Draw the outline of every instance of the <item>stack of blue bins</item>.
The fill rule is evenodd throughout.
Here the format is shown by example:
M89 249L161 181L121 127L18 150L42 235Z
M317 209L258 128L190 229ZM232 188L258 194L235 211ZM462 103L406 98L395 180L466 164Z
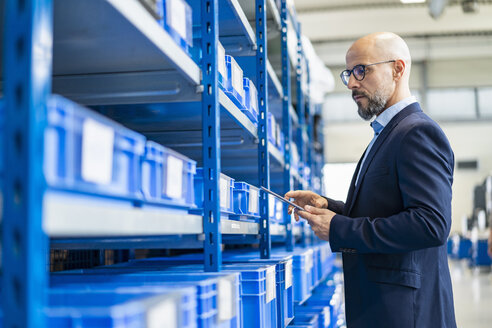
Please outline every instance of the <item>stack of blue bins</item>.
M486 239L477 239L479 240L473 242L472 249L472 259L471 257L472 262L471 262L473 266L475 266L488 267L492 265L492 261L487 252L488 248L488 240Z
M242 322L242 327L277 327L277 303L276 280L276 267L274 264L260 263L245 263L239 263L223 264L220 272L229 273L240 273L240 294L242 306L242 315L244 319ZM190 258L171 258L157 258L142 260L137 260L118 265L119 267L126 266L141 270L156 270L160 272L168 272L177 275L193 272L203 272L203 264L183 264L190 263Z
M48 305L44 309L47 327L66 328L76 327L81 328L109 328L132 327L137 328L160 327L164 321L167 327L174 328L191 328L196 327L196 308L194 290L190 288L175 288L171 289L153 288L129 288L117 289L113 288L97 290L90 290L68 285L60 288L52 288L48 290ZM0 312L0 328L3 322L3 313Z
M232 327L240 327L241 321L241 313L239 293L239 275L235 273L207 273L199 272L163 271L156 267L145 269L126 264L125 265L100 267L86 270L75 270L58 274L52 276L51 281L53 287L68 286L75 284L83 284L92 285L94 289L103 288L111 288L111 286L154 286L170 288L179 288L183 286L191 286L195 288L196 292L197 316L197 327L203 328L208 327L219 327L223 328Z
M272 257L282 257L292 255L293 261L293 275L294 297L294 304L302 304L310 297L314 282L313 269L313 250L309 248L295 248L292 253L284 250L272 249Z
M222 257L223 263L228 265L246 263L252 263L260 265L275 265L276 277L277 320L277 327L285 327L294 317L293 299L292 256L290 255L283 257L275 257L268 259L259 259L258 251L235 251L223 252ZM188 254L172 258L174 263L193 263L195 264L203 263L204 259L202 254Z

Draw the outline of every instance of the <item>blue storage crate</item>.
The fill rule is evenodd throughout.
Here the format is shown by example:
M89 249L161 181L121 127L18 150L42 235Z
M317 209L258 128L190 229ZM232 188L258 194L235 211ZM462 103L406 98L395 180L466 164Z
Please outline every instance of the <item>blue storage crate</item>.
M293 274L294 296L294 302L298 303L302 303L308 299L311 294L313 280L312 276L313 266L313 250L311 249L296 248L293 253L286 252L282 250L272 250L272 255L281 255L279 256L292 255L293 257Z
M219 87L221 87L223 91L224 90L226 89L227 73L227 69L225 57L226 56L224 48L220 42L218 42L217 45L218 53L217 51L218 63L218 79Z
M234 212L236 215L243 216L258 218L260 217L259 208L259 189L255 187L244 182L235 182L234 185L233 195L234 205Z
M4 159L6 151L6 147L4 145L4 136L5 132L4 128L5 114L4 103L3 99L0 99L0 177L2 176L4 168L3 169L4 163ZM0 192L2 187L1 182L3 181L0 181Z
M220 206L221 212L229 214L234 214L234 200L233 196L234 186L234 179L227 176L221 173L219 187L220 185ZM196 174L194 178L195 203L198 209L195 211L201 213L203 207L204 193L203 168L196 168Z
M181 48L190 55L190 49L193 45L193 33L192 10L191 6L185 0L163 0L163 18L161 21L164 28Z
M162 199L166 202L173 205L182 205L188 207L195 207L195 201L194 178L197 172L196 166L196 162L177 152L171 149L164 147L163 178L162 195Z
M296 313L294 319L289 326L294 326L294 327L298 326L314 328L318 328L319 326L319 318L318 314L310 313L300 314Z
M161 199L163 183L164 147L152 141L147 141L145 149L145 153L142 165L142 190L144 197L147 201L158 201Z
M302 316L308 314L314 314L318 315L318 327L323 328L330 328L331 322L331 314L330 307L328 306L298 306L296 307L295 308L295 312L296 316Z
M244 107L242 110L251 121L257 126L258 120L259 109L258 108L258 97L257 90L254 84L247 78L243 78L243 85L245 97L244 98Z
M223 263L227 265L241 263L274 264L276 269L277 322L277 326L283 328L285 323L291 321L294 315L293 300L292 271L292 256L279 257L268 259L259 259L257 250L254 252L243 253L237 252L224 252L222 257ZM170 258L175 263L203 263L204 259L203 254L188 254Z
M177 326L184 328L197 328L197 306L196 301L197 293L196 288L183 286L171 286L167 287L158 285L134 286L122 286L118 284L104 283L98 284L84 284L62 285L56 288L49 289L51 299L65 299L68 294L76 298L82 297L83 298L89 295L96 297L100 295L106 296L112 294L133 296L137 298L144 296L161 295L178 292L179 294L179 310L177 320Z
M343 305L343 288L341 284L336 284L334 285L323 285L316 289L314 294L307 300L305 306L310 307L329 306L331 315L330 319L332 326L338 321L338 317L341 312Z
M479 266L483 266L487 267L491 265L492 265L492 261L487 252L488 248L488 240L486 239L480 239L478 240L473 242L472 249L472 262L471 260L472 265Z
M220 328L239 327L242 319L240 292L240 283L238 273L229 272L211 273L195 269L176 272L170 269L171 264L160 261L148 261L138 260L110 266L98 267L91 269L75 270L62 272L52 275L51 282L54 286L62 284L83 282L90 283L106 283L110 281L114 283L125 284L157 284L162 285L175 284L189 284L198 288L198 327L214 327L218 325Z
M226 55L225 59L227 71L227 79L225 82L225 92L234 104L240 109L244 109L244 100L245 96L243 84L243 71L232 56Z
M240 272L241 301L242 305L243 327L274 327L277 325L276 274L275 265L261 265L253 263L244 263L240 264L222 264L222 272ZM203 272L203 264L179 265L187 262L182 258L153 258L149 259L132 261L127 265L144 270L159 270L172 272L175 274L180 274L180 272Z
M164 293L137 293L98 292L84 293L69 291L58 291L48 290L48 305L44 309L47 327L68 328L76 327L83 328L128 327L141 328L158 326L166 317L166 327L175 328L180 327L184 315L181 311L181 294L178 290ZM3 312L0 310L0 327L3 327Z
M460 259L470 259L471 257L471 251L472 243L470 239L463 237L462 236L459 240L457 250L457 258Z
M313 258L313 262L312 275L312 286L311 288L313 289L318 285L319 281L319 272L321 271L320 254L320 248L317 246L312 246L313 254L312 253Z
M230 285L223 287L225 283L220 281L228 281L238 280L238 276L225 276L219 279L217 276L213 275L189 273L181 273L177 275L171 272L155 271L147 271L137 268L128 266L126 267L122 266L114 267L108 266L106 267L73 271L78 273L62 272L52 275L51 280L51 286L57 287L69 284L79 283L92 284L104 284L111 283L125 286L138 284L142 286L182 286L180 285L194 286L197 291L197 304L198 328L215 327L220 320L220 317L226 317L226 315L220 313L218 306L222 304L219 299L220 288L223 289ZM230 310L227 305L222 305L223 308L222 312L235 310ZM221 291L223 294L228 292Z
M44 171L47 183L51 187L87 193L135 199L142 199L141 186L141 163L145 148L145 137L118 124L97 113L76 104L60 96L50 96L47 108L47 126L45 130Z

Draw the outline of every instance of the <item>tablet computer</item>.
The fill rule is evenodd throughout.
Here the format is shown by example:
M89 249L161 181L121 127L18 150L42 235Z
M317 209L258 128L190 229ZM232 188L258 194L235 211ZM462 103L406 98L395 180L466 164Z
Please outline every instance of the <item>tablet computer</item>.
M262 186L261 185L261 190L262 190L272 195L278 199L292 206L296 209L302 211L306 211L302 207L289 200L288 200L272 191Z

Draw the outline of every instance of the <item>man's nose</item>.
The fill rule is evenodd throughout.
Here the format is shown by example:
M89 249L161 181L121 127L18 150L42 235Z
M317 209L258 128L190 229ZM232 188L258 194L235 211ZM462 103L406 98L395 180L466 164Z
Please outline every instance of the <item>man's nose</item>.
M355 78L353 72L349 77L349 79L347 84L347 88L351 90L359 88L360 84L358 80L356 79Z

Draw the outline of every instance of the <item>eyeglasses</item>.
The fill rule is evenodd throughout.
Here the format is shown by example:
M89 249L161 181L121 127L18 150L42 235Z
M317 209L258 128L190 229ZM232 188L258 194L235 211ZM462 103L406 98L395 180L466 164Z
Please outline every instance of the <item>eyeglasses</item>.
M356 65L351 69L353 70L348 70L348 69L341 72L340 76L342 81L344 85L348 85L349 79L350 79L350 75L353 74L355 79L358 81L362 81L365 77L366 71L366 67L367 67L380 64L396 62L396 60L387 60L389 61L384 61L371 64L364 65L362 64Z

